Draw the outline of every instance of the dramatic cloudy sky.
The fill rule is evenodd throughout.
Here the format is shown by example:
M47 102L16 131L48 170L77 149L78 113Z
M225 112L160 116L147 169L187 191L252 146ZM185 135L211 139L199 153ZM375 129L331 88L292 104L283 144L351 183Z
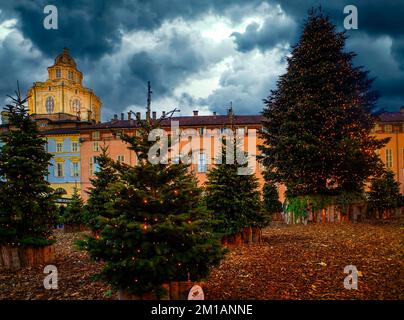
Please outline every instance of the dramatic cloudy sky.
M404 102L404 0L265 0L137 0L0 0L0 103L4 103L5 96L14 90L17 78L25 90L35 81L44 81L48 75L46 69L63 47L68 47L85 76L85 85L93 89L103 102L103 120L109 119L113 114L131 110L145 110L147 79L153 83L153 108L159 111L180 107L182 115L187 115L197 108L203 115L215 111L223 114L231 101L237 114L253 114L262 111L262 101L275 86L278 76L285 72L285 55L297 40L309 7L320 5L338 27L342 29L344 16L343 7L351 3L357 6L359 14L359 29L348 31L347 49L358 53L355 63L366 67L376 79L374 85L381 95L378 106L390 110L397 110ZM45 30L43 26L44 8L47 4L57 5L59 15L59 30Z

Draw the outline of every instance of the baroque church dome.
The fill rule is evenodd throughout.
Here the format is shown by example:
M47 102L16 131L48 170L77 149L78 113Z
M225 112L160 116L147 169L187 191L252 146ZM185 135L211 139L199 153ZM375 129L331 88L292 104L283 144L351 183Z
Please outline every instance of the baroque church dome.
M69 66L75 68L77 67L76 63L69 53L69 49L68 48L64 48L62 52L55 58L55 62L54 65L62 65Z

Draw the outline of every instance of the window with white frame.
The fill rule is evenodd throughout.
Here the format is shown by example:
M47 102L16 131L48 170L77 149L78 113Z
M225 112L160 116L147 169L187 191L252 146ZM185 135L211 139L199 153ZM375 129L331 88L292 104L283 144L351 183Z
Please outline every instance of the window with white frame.
M57 142L56 145L56 152L59 153L63 152L63 142Z
M72 165L72 171L71 173L73 174L70 174L74 177L79 177L79 173L80 167L79 162L73 162Z
M72 141L72 152L78 152L79 150L79 145L78 141Z
M392 132L392 125L391 124L387 124L386 126L385 124L385 132L389 132L388 133Z
M63 177L64 175L64 163L62 162L57 162L55 166L55 177Z
M96 131L92 132L92 139L95 140L99 140L100 138L100 133L99 131Z
M94 141L93 144L93 150L94 152L98 152L100 150L99 143L98 141Z
M393 153L392 149L386 149L386 165L389 169L390 168L393 166Z
M117 161L120 162L124 162L125 160L125 159L124 155L118 155L117 157Z
M245 131L246 133L245 127L241 127L237 128L237 134L240 135L245 135Z
M98 171L98 167L97 158L96 156L92 156L91 158L90 156L89 163L89 172L90 176L92 176Z
M201 173L205 173L207 169L206 160L206 154L203 152L198 152L197 156L198 158L198 172Z
M46 98L45 105L46 111L49 115L50 114L54 112L54 101L53 97L49 96Z

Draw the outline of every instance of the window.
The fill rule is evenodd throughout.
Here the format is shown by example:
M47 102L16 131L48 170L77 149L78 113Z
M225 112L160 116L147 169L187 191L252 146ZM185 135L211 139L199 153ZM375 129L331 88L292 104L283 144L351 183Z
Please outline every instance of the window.
M71 106L72 112L77 113L79 113L81 107L81 103L79 99L74 99L71 104Z
M389 169L390 168L393 166L393 158L392 149L386 149L386 165Z
M385 125L385 132L392 132L392 125Z
M55 172L55 176L58 177L62 177L64 176L64 172L63 167L64 169L64 163L62 162L58 162L56 163Z
M205 131L205 129L206 128L203 127L199 128L199 131L200 135L203 135Z
M226 132L227 128L223 127L224 128L220 128L220 134L224 134Z
M73 72L72 71L68 71L68 78L71 80L73 80Z
M60 153L63 152L63 142L57 142L56 145L56 152Z
M93 151L98 152L100 150L98 141L94 141L93 144Z
M61 76L61 70L58 68L56 68L56 78L60 78Z
M98 166L96 158L96 156L92 156L94 157L90 157L89 164L89 172L90 176L93 176L98 170Z
M377 132L381 130L381 126L378 124L376 124L374 128L374 132Z
M73 162L72 165L72 174L70 174L74 177L79 177L79 163L77 162Z
M53 97L50 96L46 98L45 107L46 107L46 111L49 115L50 114L54 112L54 101Z
M202 152L199 152L198 155L198 172L203 173L207 172L206 171L206 154Z
M98 131L94 131L96 132L92 132L92 139L95 140L99 140L100 138L100 132Z
M124 159L124 155L118 155L117 157L117 161L120 162L124 162L125 160Z
M79 145L78 141L73 141L72 144L72 152L78 152L79 150Z
M237 134L240 135L245 135L245 131L246 131L244 127L241 127L237 128Z

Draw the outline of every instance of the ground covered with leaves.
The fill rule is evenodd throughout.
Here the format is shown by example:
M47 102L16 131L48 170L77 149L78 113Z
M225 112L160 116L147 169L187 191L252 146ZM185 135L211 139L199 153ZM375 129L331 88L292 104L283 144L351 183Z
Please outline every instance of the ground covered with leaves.
M404 255L403 236L404 226L397 222L374 224L345 224L291 225L280 225L267 228L263 233L264 244L232 247L220 266L214 270L209 278L203 285L207 299L404 299L404 288L403 261ZM86 253L78 251L74 245L75 240L81 237L81 233L67 234L57 231L56 260L54 264L58 269L58 290L45 290L43 284L44 275L42 266L14 271L0 271L0 299L112 299L116 298L110 287L100 282L94 281L93 277L102 266L89 260ZM344 288L344 268L348 265L355 265L359 273L357 290L348 290Z

